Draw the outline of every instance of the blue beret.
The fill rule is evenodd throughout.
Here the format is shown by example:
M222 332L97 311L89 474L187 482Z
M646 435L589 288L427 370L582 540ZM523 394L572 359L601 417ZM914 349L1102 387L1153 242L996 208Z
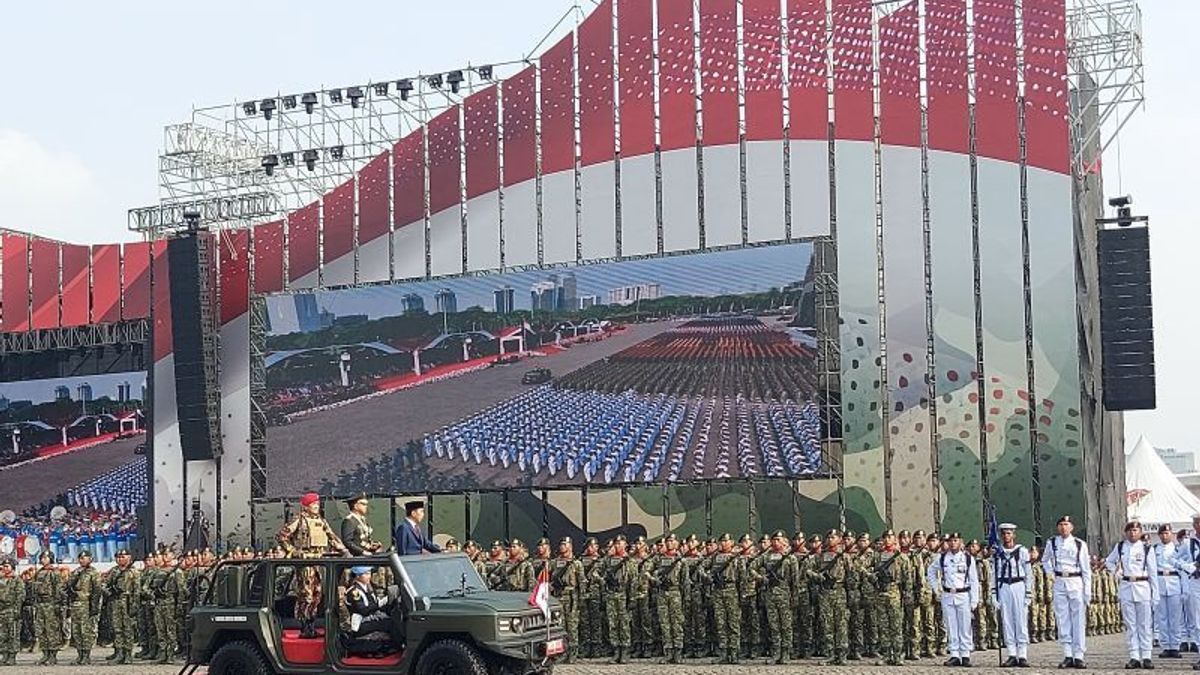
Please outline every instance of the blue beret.
M355 577L370 573L372 572L372 568L368 566L356 566L351 568L352 573Z

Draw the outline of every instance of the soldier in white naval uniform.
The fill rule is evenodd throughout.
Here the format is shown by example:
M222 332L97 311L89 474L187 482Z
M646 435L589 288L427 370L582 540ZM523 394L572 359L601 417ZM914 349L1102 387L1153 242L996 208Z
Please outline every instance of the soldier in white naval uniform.
M1183 617L1183 600L1180 574L1174 561L1176 549L1171 525L1165 524L1158 528L1159 541L1153 548L1157 570L1157 579L1158 601L1155 606L1154 613L1161 646L1163 650L1160 654L1160 658L1181 658L1180 645Z
M1158 596L1156 559L1150 545L1142 539L1142 529L1140 523L1132 521L1125 525L1125 540L1116 545L1105 560L1105 567L1119 579L1118 594L1127 641L1129 660L1125 669L1153 669L1151 658L1153 639L1152 608Z
M1190 601L1192 589L1195 584L1187 572L1180 567L1177 562L1176 568L1180 570L1180 582L1183 612L1180 647L1180 652L1196 652L1196 625L1194 619L1196 609ZM1193 545L1194 536L1189 536L1189 530L1180 528L1176 534L1175 548L1177 561L1181 551L1190 550ZM1200 514L1195 514L1193 518L1193 527L1200 521Z
M962 540L958 533L949 534L949 548L934 556L927 572L928 582L936 597L940 598L950 657L944 665L970 667L970 655L974 645L972 626L972 616L980 601L980 590L976 561L962 549Z
M1087 606L1091 603L1092 573L1087 543L1073 536L1073 523L1070 516L1063 515L1057 522L1058 535L1047 541L1042 562L1044 569L1053 580L1053 607L1059 640L1065 657L1058 668L1085 669Z
M1032 568L1028 550L1015 541L1016 524L1004 523L999 526L1001 537L1001 545L993 556L995 587L996 605L1000 610L1004 643L1009 657L1002 663L1002 667L1028 667L1027 653L1029 644L1028 612L1033 584Z
M1181 582L1183 593L1185 614L1191 614L1190 633L1186 634L1185 643L1189 637L1192 644L1197 642L1197 630L1195 624L1195 619L1200 613L1200 542L1195 535L1177 542L1174 561L1176 569L1181 572ZM1200 524L1200 514L1193 517L1193 524ZM1200 670L1200 662L1196 662L1192 669ZM1186 617L1184 625L1189 625Z

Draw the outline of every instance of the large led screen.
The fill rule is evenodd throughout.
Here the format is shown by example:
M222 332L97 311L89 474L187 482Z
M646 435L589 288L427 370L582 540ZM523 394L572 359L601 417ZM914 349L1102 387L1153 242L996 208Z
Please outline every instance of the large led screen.
M607 485L722 478L802 477L825 471L821 455L811 243L794 244L380 286L270 296L267 301L269 324L265 362L269 493L290 494L301 488L341 494L592 484Z

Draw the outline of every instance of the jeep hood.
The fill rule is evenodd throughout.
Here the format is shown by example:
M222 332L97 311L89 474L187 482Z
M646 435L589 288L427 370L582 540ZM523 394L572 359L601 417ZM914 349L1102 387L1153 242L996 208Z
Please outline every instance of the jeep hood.
M507 613L518 612L526 612L537 608L529 604L526 593L514 592L482 591L471 593L462 597L441 597L431 598L431 612L477 612L481 609Z

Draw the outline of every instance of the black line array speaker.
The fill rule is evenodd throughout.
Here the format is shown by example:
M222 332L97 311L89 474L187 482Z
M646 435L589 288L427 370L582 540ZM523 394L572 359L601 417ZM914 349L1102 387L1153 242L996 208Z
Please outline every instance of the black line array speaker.
M184 459L188 461L215 459L221 455L220 416L220 396L218 380L217 333L215 303L215 237L207 231L194 230L173 238L168 242L171 311L176 399L181 448Z
M1119 227L1099 230L1099 262L1102 360L1104 406L1111 411L1154 409L1156 405L1154 345L1148 227Z

